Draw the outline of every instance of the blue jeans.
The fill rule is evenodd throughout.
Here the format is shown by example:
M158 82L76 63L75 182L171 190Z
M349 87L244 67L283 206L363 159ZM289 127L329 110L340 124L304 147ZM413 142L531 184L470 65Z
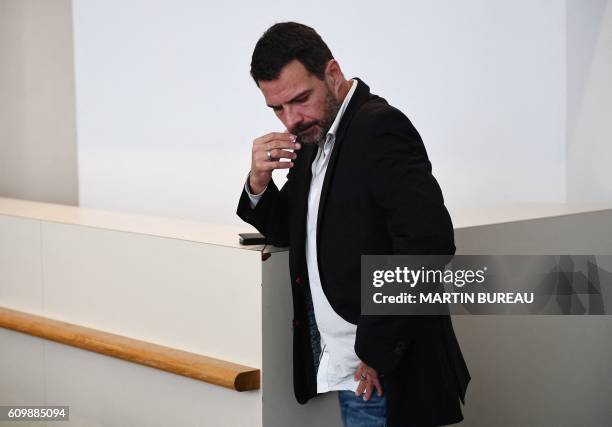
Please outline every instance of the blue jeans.
M344 427L387 427L386 418L386 402L385 395L379 397L374 390L370 399L366 401L360 396L356 397L354 391L343 390L338 392L338 396L340 405L342 422Z

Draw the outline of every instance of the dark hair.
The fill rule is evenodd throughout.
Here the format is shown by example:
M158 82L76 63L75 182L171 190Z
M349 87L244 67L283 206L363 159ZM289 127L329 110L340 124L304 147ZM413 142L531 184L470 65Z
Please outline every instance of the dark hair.
M282 22L268 28L258 41L252 55L250 74L259 87L259 81L268 81L277 79L282 68L294 59L300 61L308 71L323 81L327 62L333 58L331 51L316 31L312 28L296 22Z

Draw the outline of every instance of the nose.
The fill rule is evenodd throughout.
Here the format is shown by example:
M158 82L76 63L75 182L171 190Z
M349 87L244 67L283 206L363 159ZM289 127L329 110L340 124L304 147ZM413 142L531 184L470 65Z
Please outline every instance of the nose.
M297 125L303 122L303 115L295 108L291 105L287 105L284 109L284 124L288 130L293 131Z

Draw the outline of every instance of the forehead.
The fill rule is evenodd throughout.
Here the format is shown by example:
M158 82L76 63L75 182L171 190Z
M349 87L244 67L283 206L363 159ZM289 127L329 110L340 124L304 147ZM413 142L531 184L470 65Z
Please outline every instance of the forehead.
M302 65L301 61L293 60L282 68L278 78L271 81L260 81L259 86L265 98L268 105L280 105L290 100L299 93L314 87L319 80Z

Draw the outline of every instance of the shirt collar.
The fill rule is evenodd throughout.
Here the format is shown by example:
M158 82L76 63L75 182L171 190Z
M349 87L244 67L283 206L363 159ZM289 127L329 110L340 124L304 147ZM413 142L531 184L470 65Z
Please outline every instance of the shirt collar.
M356 89L358 83L356 79L354 79L348 93L347 94L344 99L334 120L327 133L325 143L325 147L329 145L329 144L335 137L342 117Z

